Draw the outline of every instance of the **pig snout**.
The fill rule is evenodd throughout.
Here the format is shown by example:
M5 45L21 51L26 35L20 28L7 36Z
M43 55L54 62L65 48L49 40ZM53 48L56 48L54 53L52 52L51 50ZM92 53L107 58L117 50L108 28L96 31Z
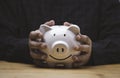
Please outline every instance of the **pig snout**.
M54 53L67 53L69 49L69 47L67 43L63 41L57 41L53 43L52 48Z

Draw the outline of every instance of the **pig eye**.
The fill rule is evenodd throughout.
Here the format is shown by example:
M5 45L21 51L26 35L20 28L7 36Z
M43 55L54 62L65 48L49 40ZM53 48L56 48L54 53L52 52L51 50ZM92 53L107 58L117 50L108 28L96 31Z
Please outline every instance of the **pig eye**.
M53 34L54 37L56 34Z
M63 35L66 36L66 34Z

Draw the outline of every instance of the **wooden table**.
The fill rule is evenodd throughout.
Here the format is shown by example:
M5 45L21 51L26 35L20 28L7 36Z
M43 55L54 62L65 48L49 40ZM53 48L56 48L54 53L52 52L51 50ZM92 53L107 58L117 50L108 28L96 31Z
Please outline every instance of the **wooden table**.
M88 67L84 67L77 69L54 69L50 68L52 69L48 68L38 68L33 65L28 64L16 63L1 61L0 62L0 78L120 78L120 64L107 65L95 66Z

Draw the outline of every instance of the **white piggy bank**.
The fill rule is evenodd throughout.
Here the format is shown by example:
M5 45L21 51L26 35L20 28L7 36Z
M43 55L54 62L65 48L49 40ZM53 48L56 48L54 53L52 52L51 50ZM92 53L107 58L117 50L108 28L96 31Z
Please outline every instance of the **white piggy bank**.
M59 25L51 26L51 27L44 24L43 23L40 27L40 30L43 34L43 38L46 44L47 44L47 48L42 50L44 52L48 55L48 57L46 61L49 67L64 66L68 68L74 67L73 66L73 61L72 57L73 55L77 55L80 54L80 51L78 51L74 50L75 45L76 46L79 46L80 44L80 42L76 41L75 36L80 33L80 31L79 27L75 25L67 26Z

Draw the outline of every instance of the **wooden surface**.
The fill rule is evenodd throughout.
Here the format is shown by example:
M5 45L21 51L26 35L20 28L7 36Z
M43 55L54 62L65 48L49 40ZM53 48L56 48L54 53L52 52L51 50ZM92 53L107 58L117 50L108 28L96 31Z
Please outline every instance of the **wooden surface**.
M120 78L120 64L107 65L95 66L88 67L84 67L77 69L54 69L50 68L52 69L48 68L38 68L33 65L28 64L14 63L10 62L0 61L0 78Z

